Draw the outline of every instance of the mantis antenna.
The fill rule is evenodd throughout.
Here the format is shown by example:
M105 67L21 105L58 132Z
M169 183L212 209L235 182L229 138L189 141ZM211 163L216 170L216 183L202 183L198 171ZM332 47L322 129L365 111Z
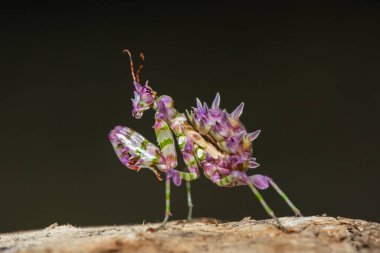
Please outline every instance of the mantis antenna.
M130 67L132 75L133 82L134 81L136 81L136 79L134 71L134 67L132 57L130 51L127 49L125 49L121 52L126 53L129 55L130 63Z
M136 78L138 83L140 83L140 71L142 70L145 58L145 57L143 53L140 53L139 56L141 60L141 62L140 66L139 66L137 71L136 74Z

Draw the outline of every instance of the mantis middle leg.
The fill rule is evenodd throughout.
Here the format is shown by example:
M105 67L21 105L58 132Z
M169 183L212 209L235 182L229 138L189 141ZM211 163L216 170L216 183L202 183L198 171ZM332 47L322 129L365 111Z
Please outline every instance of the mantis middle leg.
M177 156L175 148L174 139L173 134L167 122L157 117L156 118L154 127L158 143L160 147L163 159L162 164L165 164L165 171L167 174L166 181L165 186L166 184L166 200L165 217L161 226L159 227L164 227L168 220L171 214L170 207L170 180L172 179L174 184L178 186L180 185L182 180L184 180L188 182L196 179L199 177L199 173L198 168L196 162L194 163L195 159L192 158L190 152L188 152L188 146L192 143L186 140L184 146L183 143L179 144L181 151L184 156L185 163L188 167L190 172L182 172L174 169L177 165ZM190 186L187 182L188 201L189 209L188 219L189 217L191 220L192 208L192 204L190 190ZM183 136L178 136L178 140L184 140L179 138Z
M190 181L197 179L199 176L199 170L198 165L196 159L194 155L194 146L191 140L183 134L182 133L177 136L177 137L178 142L183 158L188 170L189 170L189 173L184 174L184 175L186 182L187 201L188 203L188 213L187 220L191 220L192 218L192 212L193 206L191 194L191 185Z

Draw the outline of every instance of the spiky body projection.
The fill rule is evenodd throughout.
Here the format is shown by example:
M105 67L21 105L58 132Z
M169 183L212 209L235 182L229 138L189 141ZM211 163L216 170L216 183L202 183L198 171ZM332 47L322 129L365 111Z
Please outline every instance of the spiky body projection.
M252 143L254 139L256 139L260 132L260 129L252 133L247 133L246 129L239 118L243 111L244 103L242 103L230 114L224 109L219 109L220 101L220 96L218 92L210 109L206 103L201 103L199 99L197 99L197 107L192 109L191 113L187 112L188 117L194 129L204 136L209 138L212 142L216 144L219 149L224 152L227 158L226 163L227 168L234 170L244 171L250 168L255 168L259 166L254 157L252 157Z
M196 98L196 105L191 112L186 111L187 117L175 109L173 99L167 95L159 96L146 82L144 86L140 84L139 75L142 65L138 69L135 75L130 52L127 50L123 51L129 54L134 88L134 97L132 101L132 115L136 118L141 118L145 110L152 109L156 111L154 128L159 147L146 140L142 135L127 127L116 126L110 133L109 138L119 159L126 167L137 171L142 168L150 168L161 181L160 172L166 173L166 205L165 218L161 228L166 224L170 214L170 181L179 186L185 179L189 208L188 219L191 219L192 207L193 206L190 191L190 181L197 179L200 175L199 167L203 169L204 175L218 186L227 187L245 185L249 186L267 212L277 223L279 227L283 228L280 222L265 201L257 189L265 189L271 186L275 189L297 215L302 215L285 194L271 178L259 174L248 176L245 171L259 166L252 154L253 141L258 137L260 129L249 134L239 118L243 111L244 103L240 104L233 112L229 113L224 109L220 109L220 96L218 92L210 107ZM188 171L186 172L176 170L177 164L177 157L174 141L177 142ZM143 55L139 56L144 59Z

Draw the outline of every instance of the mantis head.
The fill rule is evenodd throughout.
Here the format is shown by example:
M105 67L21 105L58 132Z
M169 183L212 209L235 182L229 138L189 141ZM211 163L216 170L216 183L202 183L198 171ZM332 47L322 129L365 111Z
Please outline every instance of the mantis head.
M135 118L139 119L143 116L143 112L153 107L157 94L148 84L147 80L144 86L140 84L140 72L143 67L143 63L138 68L135 76L134 69L131 54L129 50L125 49L123 52L128 54L130 59L130 64L133 81L134 87L134 97L132 100L132 114ZM140 52L140 57L143 62L144 60L144 55Z
M138 82L134 81L134 98L132 99L132 103L133 107L132 112L133 117L140 119L142 116L144 111L148 110L149 109L153 106L156 96L157 98L157 93L154 91L152 89L148 84L148 82L146 82L144 86L140 85Z

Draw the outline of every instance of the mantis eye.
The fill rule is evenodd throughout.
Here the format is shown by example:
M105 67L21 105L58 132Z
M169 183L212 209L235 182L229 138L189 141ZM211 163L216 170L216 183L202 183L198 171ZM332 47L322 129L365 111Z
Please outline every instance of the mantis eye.
M143 92L148 94L152 94L152 90L148 88L144 87L143 88Z

